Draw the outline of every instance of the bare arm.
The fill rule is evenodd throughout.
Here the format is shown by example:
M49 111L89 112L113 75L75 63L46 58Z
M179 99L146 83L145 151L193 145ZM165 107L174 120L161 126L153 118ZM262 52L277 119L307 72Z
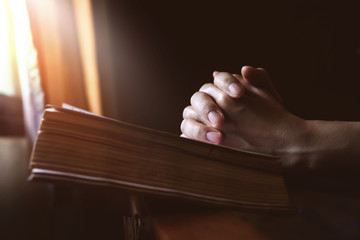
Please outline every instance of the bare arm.
M283 165L290 169L315 169L333 167L358 166L360 154L360 123L356 122L322 121L307 121L291 114L281 105L281 99L272 85L270 79L263 69L243 68L241 76L217 71L214 75L214 83L205 84L191 99L191 105L185 108L183 115L184 120L181 125L183 136L199 140L247 150L277 155L281 156Z

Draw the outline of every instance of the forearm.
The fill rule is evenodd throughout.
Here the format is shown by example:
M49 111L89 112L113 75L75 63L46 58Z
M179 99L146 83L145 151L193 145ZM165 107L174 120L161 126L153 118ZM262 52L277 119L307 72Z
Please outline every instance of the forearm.
M306 168L310 170L330 168L343 168L360 167L360 122L323 121L313 120L304 121L305 130L299 135L298 144L293 147L286 155L288 162L284 162L284 165L290 168Z

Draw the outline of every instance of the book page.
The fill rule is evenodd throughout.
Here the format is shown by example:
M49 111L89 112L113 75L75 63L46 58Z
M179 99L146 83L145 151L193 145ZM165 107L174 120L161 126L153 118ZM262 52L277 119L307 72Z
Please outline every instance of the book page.
M62 103L62 108L71 110L79 112L86 114L102 117L103 117L103 116L96 114L86 110L82 109L66 103Z

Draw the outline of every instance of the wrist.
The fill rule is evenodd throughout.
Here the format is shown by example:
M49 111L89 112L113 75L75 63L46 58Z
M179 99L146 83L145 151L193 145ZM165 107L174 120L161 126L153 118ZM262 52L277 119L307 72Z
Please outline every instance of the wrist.
M302 121L299 128L295 130L295 140L285 155L284 162L284 166L293 170L313 170L329 168L350 167L359 165L359 162L357 158L360 154L360 123L356 122L327 121L315 120L300 120Z
M313 154L314 152L314 142L316 142L316 124L312 121L302 119L295 116L291 116L294 118L292 122L295 123L290 126L284 131L289 134L284 137L284 147L279 154L282 158L282 163L285 169L293 171L300 170L308 170L314 168Z

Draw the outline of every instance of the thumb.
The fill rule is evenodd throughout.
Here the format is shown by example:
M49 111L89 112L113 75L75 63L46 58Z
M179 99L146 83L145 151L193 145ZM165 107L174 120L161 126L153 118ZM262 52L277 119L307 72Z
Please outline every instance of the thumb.
M241 68L241 73L244 79L250 84L255 87L260 88L267 91L280 103L282 103L282 99L280 95L275 88L268 73L265 69L261 68L256 68L249 66L245 66Z

